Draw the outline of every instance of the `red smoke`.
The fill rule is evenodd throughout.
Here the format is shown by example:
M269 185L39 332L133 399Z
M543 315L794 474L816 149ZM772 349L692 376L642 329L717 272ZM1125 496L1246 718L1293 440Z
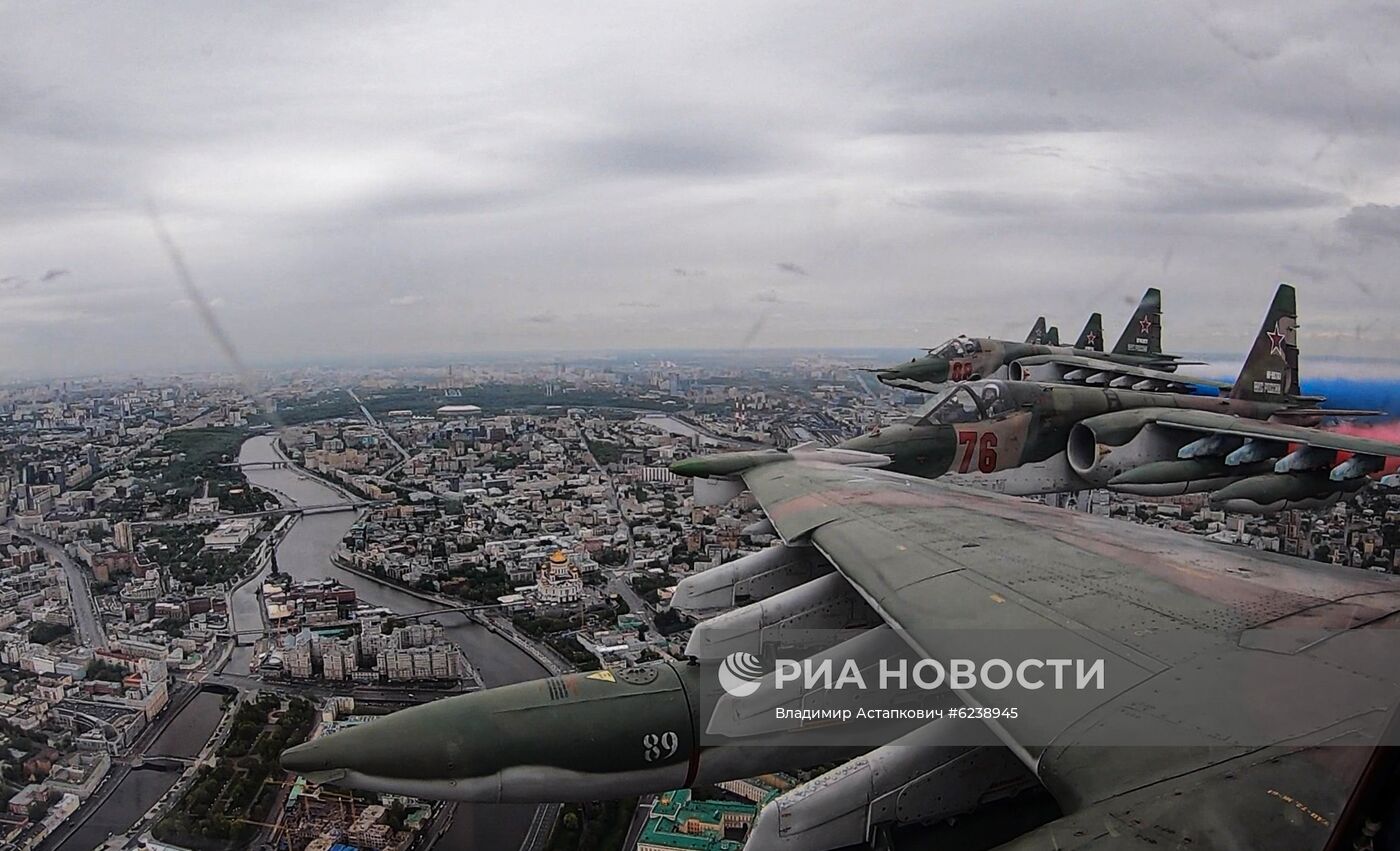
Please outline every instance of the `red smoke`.
M1400 422L1387 421L1370 424L1363 424L1352 422L1342 422L1323 427L1326 431L1394 444L1400 444ZM1386 457L1384 467L1380 472L1372 474L1373 477L1395 473L1400 470L1400 456L1392 455ZM1350 456L1354 453L1340 452L1338 456L1338 463Z
M1395 443L1400 443L1400 422L1389 421L1372 424L1363 424L1352 422L1344 422L1327 426L1324 430L1342 434Z

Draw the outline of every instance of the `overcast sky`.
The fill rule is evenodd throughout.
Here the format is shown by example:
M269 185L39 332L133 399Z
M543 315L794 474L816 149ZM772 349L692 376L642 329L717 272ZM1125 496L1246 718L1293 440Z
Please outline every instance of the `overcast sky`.
M1115 334L1144 286L1164 288L1167 347L1179 351L1242 351L1278 280L1300 286L1304 354L1347 353L1360 339L1387 357L1400 349L1400 8L1388 3L1023 3L644 3L7 4L0 9L0 377L213 365L221 359L175 279L142 205L151 198L230 334L253 363L335 357L537 349L929 345L957 332L1022 335L1039 312L1072 336L1094 308Z

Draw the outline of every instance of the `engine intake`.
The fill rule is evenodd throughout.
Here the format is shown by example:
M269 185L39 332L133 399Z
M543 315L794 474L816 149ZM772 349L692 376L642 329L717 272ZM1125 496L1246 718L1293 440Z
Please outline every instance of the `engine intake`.
M1074 472L1095 487L1105 487L1110 480L1126 471L1149 463L1175 459L1178 451L1189 439L1185 436L1157 426L1150 421L1150 416L1141 411L1122 411L1092 417L1073 425L1069 435L1066 450L1067 461Z

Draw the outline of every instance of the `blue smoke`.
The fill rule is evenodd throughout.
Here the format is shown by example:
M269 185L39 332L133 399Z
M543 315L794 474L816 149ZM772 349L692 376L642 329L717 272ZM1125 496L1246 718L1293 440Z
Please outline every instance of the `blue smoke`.
M1360 379L1336 377L1304 380L1301 386L1304 394L1325 396L1327 400L1323 407L1368 409L1382 411L1389 417L1400 417L1400 383L1393 379Z
M1304 395L1313 395L1326 397L1323 408L1375 410L1383 412L1387 418L1400 418L1400 381L1393 379L1362 379L1338 377L1308 379L1301 382L1301 390ZM1219 395L1215 389L1207 387L1195 387L1195 395L1215 396ZM1219 376L1220 381L1233 381L1233 376Z

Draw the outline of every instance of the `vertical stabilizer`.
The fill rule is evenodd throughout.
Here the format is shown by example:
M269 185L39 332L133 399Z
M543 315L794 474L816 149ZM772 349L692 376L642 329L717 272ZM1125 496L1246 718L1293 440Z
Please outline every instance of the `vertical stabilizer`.
M1102 325L1102 315L1096 311L1089 318L1074 346L1077 349L1098 351L1102 352L1104 348Z
M1149 356L1162 354L1161 337L1161 291L1154 287L1146 291L1132 317L1128 323L1113 350L1113 354Z
M1026 338L1025 342L1029 344L1043 344L1047 333L1045 316L1040 316L1035 322Z
M1253 343L1231 392L1231 398L1264 402L1287 402L1300 395L1298 364L1296 292L1290 284L1280 284L1258 334Z

